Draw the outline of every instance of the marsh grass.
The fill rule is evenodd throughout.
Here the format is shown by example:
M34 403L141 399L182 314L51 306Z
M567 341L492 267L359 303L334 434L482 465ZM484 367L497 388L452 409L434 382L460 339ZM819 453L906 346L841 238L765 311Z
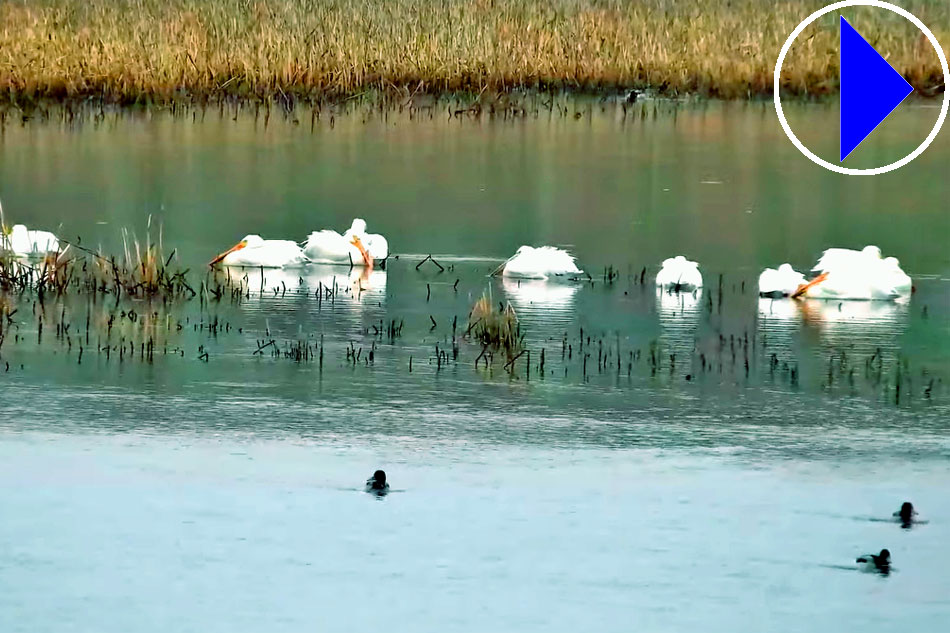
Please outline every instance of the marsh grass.
M474 305L469 315L469 323L467 333L471 335L473 339L482 345L483 351L503 351L509 363L520 355L524 348L524 340L519 327L517 315L510 304L496 307L489 295L485 293Z
M187 280L188 271L172 266L176 253L165 256L160 229L158 241L151 240L150 220L144 243L127 231L123 230L124 252L117 256L86 248L78 242L72 244L60 239L64 246L58 253L50 253L41 258L19 258L8 252L0 252L0 292L21 294L34 293L41 302L46 294L65 295L75 292L95 295L114 295L117 301L123 298L167 301L193 297L197 295Z
M110 103L147 104L230 98L245 100L314 101L380 94L409 102L429 94L464 92L478 95L523 89L597 92L627 88L650 88L664 95L697 94L733 99L771 93L774 62L788 32L826 0L791 0L776 3L751 0L272 0L9 0L0 5L0 84L2 99L19 104L44 99L65 101L93 99ZM922 94L933 94L942 88L939 64L928 42L909 23L885 11L859 9L845 13L852 22ZM805 32L784 66L783 87L794 94L822 94L837 91L837 22L833 15ZM931 27L942 42L950 40L950 3L940 0L911 0L901 3Z

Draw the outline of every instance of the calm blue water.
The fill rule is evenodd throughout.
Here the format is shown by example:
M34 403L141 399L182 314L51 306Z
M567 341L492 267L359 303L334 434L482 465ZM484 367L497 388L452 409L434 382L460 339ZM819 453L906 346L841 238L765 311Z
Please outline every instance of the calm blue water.
M142 235L149 213L198 287L206 260L247 233L299 239L320 226L345 227L356 214L387 235L398 258L360 283L343 268L249 274L242 299L171 304L0 294L6 339L0 347L0 632L11 633L394 631L713 631L891 630L942 631L950 619L950 505L945 501L950 475L950 264L944 173L950 149L941 138L914 164L882 179L842 179L810 165L788 144L767 108L712 105L629 120L616 115L512 122L339 118L335 128L221 119L117 118L95 128L36 123L0 135L0 189L6 217L117 249L123 225ZM908 305L762 302L751 291L760 268L788 261L805 270L824 248L870 243L900 258L918 288ZM484 292L516 308L530 353L507 372L501 359L476 369L480 346L462 337L469 308ZM486 277L522 242L570 245L596 283L553 288ZM663 257L682 252L701 261L708 287L694 297L657 295L648 281ZM872 152L897 152L928 123L897 117L869 147ZM886 578L853 570L855 556L888 547L896 570ZM912 500L928 523L908 531L887 520L903 500ZM377 467L387 470L394 492L380 500L362 492L362 483ZM833 125L836 113L818 106L789 114ZM317 301L314 290L335 281L343 288L332 301ZM297 344L316 354L299 362L282 354ZM399 337L376 335L392 320L405 324ZM415 267L431 251L447 270ZM138 350L149 338L157 344L151 363ZM601 281L606 265L621 273L612 285Z
M0 604L3 631L212 631L393 630L432 631L507 630L722 630L885 629L941 630L949 614L947 460L815 460L765 460L727 448L698 450L493 447L472 442L419 440L396 433L384 439L258 439L251 434L206 436L8 434L0 446L3 510L0 532L4 586ZM896 571L886 578L847 569L856 554L885 546L892 550ZM898 501L911 495L931 523L909 531L871 518L888 516ZM358 491L361 478L382 464L387 468L395 491L382 500Z

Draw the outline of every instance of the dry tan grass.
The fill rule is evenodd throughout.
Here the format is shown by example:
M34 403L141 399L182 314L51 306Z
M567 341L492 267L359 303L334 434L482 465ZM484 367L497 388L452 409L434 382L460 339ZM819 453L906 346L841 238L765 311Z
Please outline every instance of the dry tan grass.
M826 0L544 0L72 0L8 0L0 5L0 100L17 100L98 98L125 103L232 97L252 99L287 98L323 99L373 92L388 94L505 91L518 87L596 91L625 87L651 87L668 94L694 93L731 98L769 94L773 63L788 32ZM941 75L935 54L907 22L878 10L849 11L856 25L920 91L930 95L940 87ZM786 63L784 83L794 93L823 93L837 90L837 29L832 19L809 30ZM950 3L943 0L911 0L901 3L930 25L942 42L950 42Z
M497 350L503 351L509 361L518 356L523 349L523 343L516 314L510 304L497 308L489 296L485 293L474 305L470 313L468 330L476 341L482 344L484 349Z

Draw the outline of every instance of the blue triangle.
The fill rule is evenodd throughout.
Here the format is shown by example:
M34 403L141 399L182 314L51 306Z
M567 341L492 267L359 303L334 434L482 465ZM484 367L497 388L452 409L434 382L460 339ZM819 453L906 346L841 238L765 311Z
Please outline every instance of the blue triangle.
M844 160L900 104L914 89L842 16L840 18L840 161Z

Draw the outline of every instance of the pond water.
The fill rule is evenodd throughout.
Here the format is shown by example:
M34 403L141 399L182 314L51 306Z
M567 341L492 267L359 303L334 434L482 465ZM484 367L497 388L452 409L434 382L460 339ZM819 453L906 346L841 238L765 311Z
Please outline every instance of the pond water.
M393 257L372 275L325 265L287 271L232 271L243 292L174 303L5 294L5 337L0 356L0 631L578 630L800 630L813 627L940 630L950 616L947 485L950 475L950 263L946 133L908 167L874 179L838 176L807 162L785 138L769 104L644 104L629 108L578 100L564 116L542 109L519 118L452 116L447 109L382 112L262 117L216 110L185 116L113 114L78 126L38 121L6 126L0 138L0 194L7 223L21 222L111 253L122 249L122 228L160 238L198 289L209 259L247 234L301 240L318 228L344 229L357 216L388 238ZM909 303L760 301L753 290L760 269L787 261L805 271L828 246L859 248L876 243L915 279ZM568 246L593 279L587 284L548 285L491 278L490 273L522 243ZM501 353L480 362L481 346L465 337L469 309L482 294L514 306L528 351L507 368ZM855 156L856 166L890 161L912 149L934 123L931 103L900 109ZM693 295L657 294L650 281L661 260L680 253L701 262L707 287ZM792 126L824 156L835 152L837 109L822 105L786 105ZM885 547L893 552L895 572L886 578L850 570L856 555ZM377 468L386 468L395 492L380 500L361 492L361 482ZM908 531L886 520L907 498L928 522Z

